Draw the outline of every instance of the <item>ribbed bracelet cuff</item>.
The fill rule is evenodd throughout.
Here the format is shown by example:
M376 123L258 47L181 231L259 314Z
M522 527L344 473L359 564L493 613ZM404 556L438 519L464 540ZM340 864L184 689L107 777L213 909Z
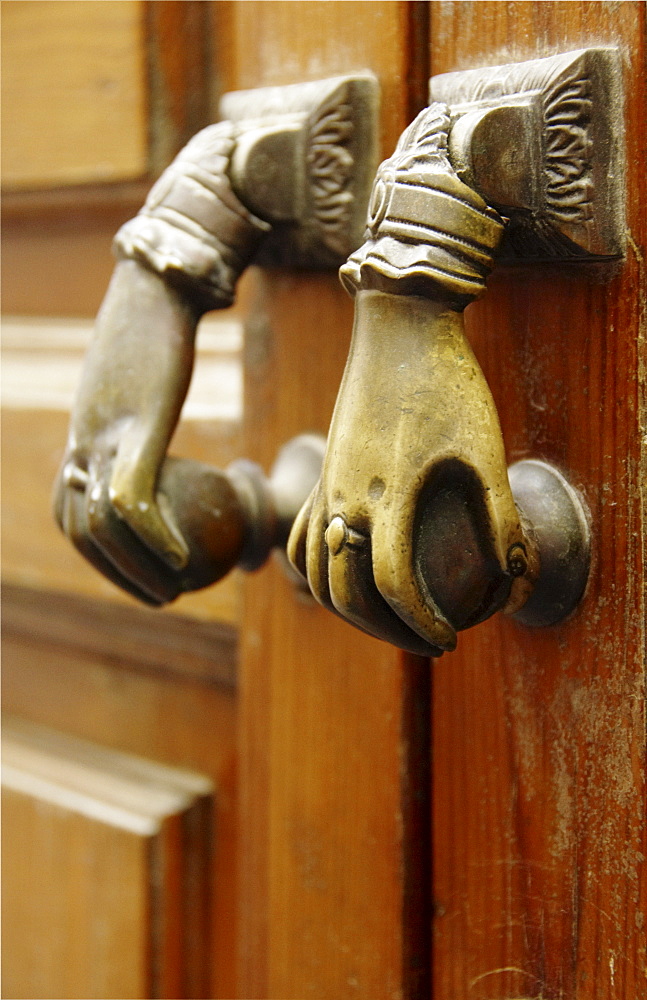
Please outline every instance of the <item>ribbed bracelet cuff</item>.
M227 307L233 301L236 281L255 253L262 239L271 228L269 224L250 213L234 194L227 173L230 156L235 144L234 128L229 122L208 127L194 137L154 185L141 212L121 228L115 237L114 248L117 257L135 259L174 282L192 285L209 308Z
M380 167L374 184L368 218L367 241L340 270L341 280L352 294L359 288L373 288L397 294L418 295L448 300L457 308L462 308L484 291L486 278L494 264L494 253L503 235L504 221L479 195L460 180L451 167L446 152L449 119L443 105L431 105L404 133L393 156Z

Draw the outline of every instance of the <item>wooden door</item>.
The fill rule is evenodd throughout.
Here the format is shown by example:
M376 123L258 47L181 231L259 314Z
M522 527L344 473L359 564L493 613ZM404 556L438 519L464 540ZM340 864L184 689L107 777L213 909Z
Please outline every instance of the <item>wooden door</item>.
M56 2L3 3L3 703L10 717L3 736L3 988L6 997L225 997L235 995L236 915L236 697L240 580L237 576L158 615L138 606L87 567L54 526L50 508L51 485L62 455L74 382L112 267L110 248L113 232L137 211L154 177L195 131L214 120L218 89L211 46L216 35L210 3ZM232 311L204 329L198 381L174 450L223 465L240 455L240 318Z
M509 458L540 457L560 465L583 493L591 511L594 543L593 575L583 605L570 623L540 632L498 617L460 636L458 651L431 664L362 635L316 606L272 563L239 586L238 576L163 613L141 611L95 578L48 526L47 492L65 436L62 410L10 404L4 419L8 537L5 546L5 701L13 714L108 748L196 771L215 783L211 929L206 931L211 995L250 997L430 997L446 1000L639 998L647 988L645 976L644 493L644 341L645 152L644 7L637 3L247 2L243 3L78 5L142 11L134 52L158 53L133 79L149 81L137 97L149 114L149 144L103 185L95 177L11 180L7 311L34 316L90 316L108 268L97 279L87 261L89 240L105 263L108 236L156 169L166 121L201 124L214 108L195 111L195 93L282 84L369 68L381 80L381 150L387 156L404 126L424 104L430 73L543 56L591 44L619 45L624 66L629 244L626 259L611 282L568 270L495 272L485 299L467 311L469 333L499 406ZM279 446L296 432L327 429L348 345L353 307L334 276L252 270L244 278L236 313L216 319L212 378L239 355L222 347L243 330L244 404L239 415L185 422L173 450L219 464L241 453L269 467ZM35 357L47 362L43 325L10 357L33 382ZM181 995L167 992L149 974L147 995ZM57 361L72 342L59 335Z

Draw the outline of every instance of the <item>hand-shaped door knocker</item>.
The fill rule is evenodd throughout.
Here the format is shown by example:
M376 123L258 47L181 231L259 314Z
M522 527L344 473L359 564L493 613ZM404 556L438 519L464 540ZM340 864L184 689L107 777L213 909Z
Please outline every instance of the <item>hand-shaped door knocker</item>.
M519 462L508 473L500 425L493 399L463 330L463 308L485 291L485 281L507 236L506 252L527 258L607 260L621 254L621 208L618 181L620 155L612 108L619 91L617 52L597 48L522 64L445 75L431 80L432 103L403 134L393 155L378 168L369 206L366 241L341 269L342 282L355 298L355 319L351 347L330 430L321 479L295 521L287 553L321 603L365 631L414 652L435 656L456 646L456 633L503 609L529 624L553 624L570 614L582 597L588 573L589 533L583 503L558 471L542 461Z
M80 552L113 582L147 603L160 604L222 578L235 564L251 570L261 565L275 546L284 546L295 515L316 480L322 462L323 440L313 435L302 435L283 448L268 480L258 466L242 458L223 472L187 459L165 457L191 380L197 324L203 312L230 306L239 275L251 262L310 268L338 266L359 242L375 164L377 85L370 73L304 84L228 94L220 102L225 121L209 127L193 138L155 184L140 214L121 229L114 240L118 263L98 317L72 415L68 444L55 490L55 513L60 526Z
M156 604L217 579L234 564L260 565L273 545L288 542L288 555L320 602L366 632L419 654L438 655L456 644L456 633L503 608L530 625L553 624L573 612L585 589L589 560L589 529L582 501L560 472L539 459L519 462L508 471L497 409L463 330L463 309L481 294L497 257L608 262L622 255L621 149L614 115L621 95L616 51L599 47L514 65L444 75L431 80L432 103L404 132L392 157L379 167L370 196L365 242L341 268L342 283L356 297L353 336L320 474L323 443L308 436L285 450L269 483L252 463L238 462L224 474L185 460L164 458L188 385L197 317L206 309L229 304L237 276L250 260L326 264L358 243L358 214L368 189L374 81L334 82L335 100L309 97L309 111L296 113L298 87L273 90L266 108L285 111L279 125L256 120L215 126L192 141L154 189L142 213L116 237L120 261L98 320L57 489L56 516L71 540L105 575L143 599ZM231 94L229 118L252 116L264 102Z

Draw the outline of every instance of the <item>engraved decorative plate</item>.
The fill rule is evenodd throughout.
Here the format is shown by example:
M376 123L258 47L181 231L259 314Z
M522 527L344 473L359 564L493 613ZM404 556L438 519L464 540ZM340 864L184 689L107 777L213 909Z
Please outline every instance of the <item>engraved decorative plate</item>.
M314 82L227 93L220 104L220 117L246 126L246 138L239 142L232 166L232 181L241 200L253 211L272 224L272 231L256 261L266 267L338 267L362 241L369 195L377 164L378 84L369 72Z
M503 258L592 260L619 258L625 248L623 112L620 56L616 48L598 47L573 51L537 60L438 75L430 79L430 100L449 104L452 121L450 156L459 175L510 220L500 254Z

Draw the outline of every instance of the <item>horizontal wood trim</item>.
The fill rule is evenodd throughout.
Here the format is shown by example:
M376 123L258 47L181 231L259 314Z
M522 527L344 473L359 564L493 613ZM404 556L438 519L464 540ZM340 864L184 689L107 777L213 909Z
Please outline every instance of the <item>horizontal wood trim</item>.
M23 720L4 716L2 737L3 845L3 968L5 995L38 997L165 996L208 996L210 843L212 838L214 787L204 775L174 768L103 747Z
M122 211L129 217L137 213L145 200L151 185L150 180L111 183L71 185L34 190L7 190L2 193L2 215L4 225L35 221L41 224L57 216L68 220L72 214L77 225L81 219L109 212Z
M79 651L115 666L164 674L175 674L231 689L236 687L237 633L232 626L217 622L207 622L144 608L124 606L72 594L44 591L6 584L3 588L3 629L5 641L21 636L44 645Z
M3 408L70 411L81 377L84 357L92 337L93 322L89 320L6 317L2 323L2 404ZM183 420L238 421L242 416L242 326L236 318L218 316L201 322L197 339L196 362L189 393L182 412Z
M56 212L39 214L37 210L22 217L3 216L2 238L2 307L4 313L15 315L77 317L87 318L96 314L104 297L115 263L111 248L114 234L141 206L143 198L127 205L98 205L95 209L71 206L69 212L62 209Z
M47 800L96 819L146 835L158 833L165 818L186 811L199 798L212 796L215 790L212 782L204 775L131 755L10 715L3 714L2 727L3 785L25 793L38 786Z

